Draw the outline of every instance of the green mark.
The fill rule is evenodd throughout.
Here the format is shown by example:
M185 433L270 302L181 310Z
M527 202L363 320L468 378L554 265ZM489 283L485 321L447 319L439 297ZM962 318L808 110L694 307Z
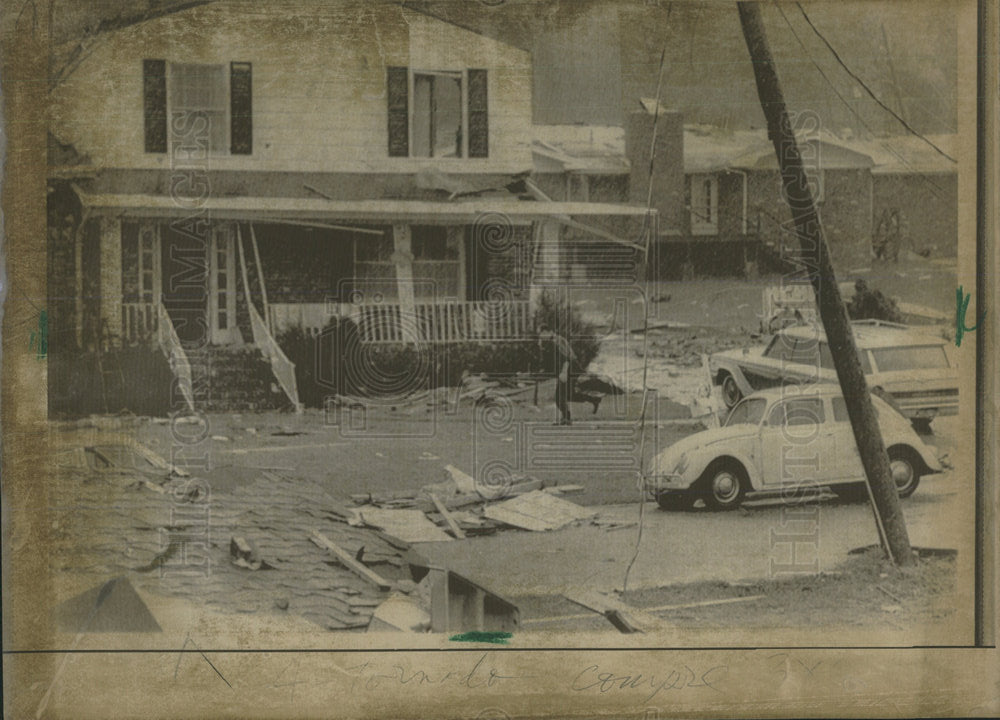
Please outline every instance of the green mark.
M507 640L512 637L512 633L508 632L495 631L493 632L472 631L454 635L449 638L450 641L463 642L483 642L497 644L507 644Z
M971 294L965 294L963 286L959 286L956 290L956 325L955 342L956 346L960 346L965 332L972 332L976 330L985 317L985 310L980 314L976 325L969 327L966 326L966 316L969 303L971 298Z
M29 345L29 349L36 349L37 355L37 359L42 360L47 358L48 327L47 316L47 310L40 310L37 329L33 330L30 335Z

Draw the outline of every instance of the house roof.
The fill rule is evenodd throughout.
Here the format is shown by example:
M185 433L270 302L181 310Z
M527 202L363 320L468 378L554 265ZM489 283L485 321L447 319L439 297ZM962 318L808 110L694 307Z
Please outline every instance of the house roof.
M625 153L625 136L623 128L615 126L583 125L534 125L532 150L537 170L553 172L567 172L579 174L629 174L630 164Z
M830 132L822 129L815 133L799 135L799 142L815 144L823 168L870 167L873 174L947 172L955 172L956 164L931 147L927 142L916 136L898 136L868 139L842 139ZM717 172L728 169L760 169L777 167L772 145L765 130L744 130L732 131L708 125L685 125L684 140L684 164L686 173ZM945 153L955 157L956 135L938 135L927 138Z
M189 216L197 210L218 219L250 220L307 218L382 222L471 223L487 215L502 215L515 224L526 224L535 219L550 217L590 217L599 216L644 217L649 213L648 208L621 204L578 202L542 202L496 198L474 198L451 202L438 202L419 200L331 200L320 198L288 197L209 197L198 203L197 208L166 195L134 194L89 194L76 187L76 191L85 207L97 210L109 210L125 216L144 217L176 217Z
M773 146L765 130L746 130L732 131L712 126L698 125L685 125L684 136L684 163L686 172L714 172L730 169L765 169L778 168ZM850 146L829 132L822 130L815 133L800 133L797 138L800 144L814 145L815 156L820 158L821 165L824 169L873 167L874 161L870 155Z

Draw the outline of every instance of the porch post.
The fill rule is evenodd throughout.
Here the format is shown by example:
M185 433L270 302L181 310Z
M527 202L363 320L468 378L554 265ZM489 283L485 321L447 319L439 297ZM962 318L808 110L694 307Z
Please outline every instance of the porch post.
M118 346L122 340L122 252L121 221L116 217L101 216L99 220L100 296L100 317L102 325L106 327L113 345Z
M394 257L397 279L397 289L402 312L412 321L415 316L415 298L412 268L413 259L411 237L411 230L409 224L393 224Z
M537 222L537 243L536 262L529 298L532 309L536 307L544 289L559 283L563 249L560 245L561 228L559 222L553 219L547 218Z

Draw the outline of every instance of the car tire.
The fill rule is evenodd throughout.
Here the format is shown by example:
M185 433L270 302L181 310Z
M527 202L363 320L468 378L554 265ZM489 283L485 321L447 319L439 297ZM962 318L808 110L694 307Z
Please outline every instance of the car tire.
M724 372L721 377L722 397L727 408L731 409L744 397L732 373Z
M701 495L707 507L713 510L729 510L734 509L740 505L746 492L748 481L744 469L737 462L729 460L722 460L711 463L698 482Z
M665 511L684 511L690 509L696 499L690 493L684 492L662 492L657 495L656 500L660 508Z
M915 492L921 478L920 463L915 460L913 451L907 447L896 446L889 449L890 472L895 483L900 498L908 498Z

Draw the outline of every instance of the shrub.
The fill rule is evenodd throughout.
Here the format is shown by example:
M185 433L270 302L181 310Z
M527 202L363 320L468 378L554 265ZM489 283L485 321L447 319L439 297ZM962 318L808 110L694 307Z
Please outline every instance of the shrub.
M847 307L849 317L854 320L869 319L874 319L892 322L903 322L903 317L898 308L895 301L887 297L880 291L869 288L865 280L858 280L855 285L855 293L849 301Z
M576 372L583 372L600 351L600 342L594 325L584 320L577 308L568 305L566 301L546 291L541 296L534 315L534 325L536 332L536 340L541 331L548 330L568 338L572 349L577 359ZM539 355L539 369L548 372L555 372L554 364L557 356L553 349L553 340L543 340L541 344L541 351Z

